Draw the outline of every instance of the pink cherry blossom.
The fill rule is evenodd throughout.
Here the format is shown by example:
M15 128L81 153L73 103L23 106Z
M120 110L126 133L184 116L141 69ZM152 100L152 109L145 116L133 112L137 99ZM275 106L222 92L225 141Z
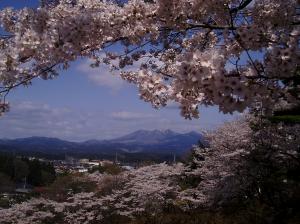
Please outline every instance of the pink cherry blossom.
M299 5L297 0L281 0L277 1L263 0L217 0L210 1L194 0L161 0L149 1L131 0L121 5L108 1L79 0L75 1L63 0L59 1L44 1L40 8L34 9L25 8L20 10L4 9L0 12L0 22L6 32L0 39L0 77L1 111L6 110L6 94L17 86L30 84L31 80L38 77L45 79L53 78L58 75L61 69L67 69L70 62L82 57L94 60L93 67L98 66L102 63L109 64L111 68L120 72L122 78L136 84L140 91L140 97L157 108L165 105L169 100L180 103L181 113L185 118L198 118L198 105L217 105L223 113L241 112L259 102L267 109L280 100L284 100L290 103L299 103L299 97L291 93L299 91L299 86L293 85L293 79L298 71L299 65L299 14L296 10ZM121 46L117 52L110 51L112 45ZM140 67L132 66L134 62L140 63Z

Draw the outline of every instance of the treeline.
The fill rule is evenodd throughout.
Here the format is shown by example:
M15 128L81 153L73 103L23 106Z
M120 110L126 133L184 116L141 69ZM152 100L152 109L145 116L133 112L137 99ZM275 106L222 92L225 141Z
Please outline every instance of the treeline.
M132 153L124 152L120 150L116 150L118 151L105 152L104 153L100 152L80 153L72 151L68 152L67 155L78 159L83 158L87 158L93 160L115 160L116 152L118 153L118 158L121 162L128 163L142 163L146 161L150 161L156 163L160 163L166 161L171 163L174 159L174 154L176 154L176 161L182 161L186 155L190 153L190 149L185 153L170 153L158 152L160 153L154 152L142 152ZM8 148L0 145L0 154L8 154L12 151L15 151L16 155L22 157L29 157L44 158L48 160L65 160L66 152L60 153L61 152L53 153L42 152L32 151L25 151L22 149L12 148Z
M6 191L15 187L19 184L26 184L34 186L46 186L50 184L55 180L56 176L55 170L52 164L47 162L42 162L36 159L30 160L26 157L18 157L8 154L0 154L0 191Z

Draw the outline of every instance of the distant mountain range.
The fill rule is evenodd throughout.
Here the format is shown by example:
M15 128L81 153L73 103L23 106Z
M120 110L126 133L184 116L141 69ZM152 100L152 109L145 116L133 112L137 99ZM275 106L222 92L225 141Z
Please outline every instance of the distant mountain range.
M192 145L197 144L199 141L204 142L203 136L196 132L191 132L183 134L174 132L170 130L163 131L157 130L150 131L146 130L139 130L124 136L109 140L90 140L83 142L77 142L65 141L57 138L39 137L20 138L11 140L12 139L0 139L0 151L21 153L22 154L57 155L61 155L63 154L83 156L88 155L93 155L103 157L110 157L115 155L116 153L127 156L135 154L142 156L146 154L167 155L174 155L172 154L182 155L191 149Z

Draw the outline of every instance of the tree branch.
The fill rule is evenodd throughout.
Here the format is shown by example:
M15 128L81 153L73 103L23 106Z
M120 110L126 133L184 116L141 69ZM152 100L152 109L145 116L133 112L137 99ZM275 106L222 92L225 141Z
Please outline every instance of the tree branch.
M248 6L253 0L244 0L246 1L242 1L241 4L237 7L231 9L230 12L232 13L236 13L241 10L242 10Z

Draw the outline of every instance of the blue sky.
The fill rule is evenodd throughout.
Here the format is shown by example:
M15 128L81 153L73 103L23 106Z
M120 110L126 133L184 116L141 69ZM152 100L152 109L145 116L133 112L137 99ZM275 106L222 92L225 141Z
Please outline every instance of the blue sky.
M11 104L11 110L0 118L0 138L14 138L34 136L39 136L58 137L64 139L76 141L81 141L89 139L105 139L117 137L139 129L171 129L179 132L198 131L212 129L224 122L224 121L232 119L232 116L220 114L215 106L208 108L200 107L200 119L196 120L186 120L179 115L180 112L176 105L171 105L166 108L158 110L152 108L150 104L146 103L139 99L138 92L135 86L124 82L116 75L112 75L107 68L103 67L91 69L87 60L81 59L73 63L67 71L60 72L59 76L52 80L35 80L31 86L27 87L19 87L7 97ZM34 7L38 6L38 0L2 0L0 3L0 8L11 6L17 8L21 8L25 6Z

